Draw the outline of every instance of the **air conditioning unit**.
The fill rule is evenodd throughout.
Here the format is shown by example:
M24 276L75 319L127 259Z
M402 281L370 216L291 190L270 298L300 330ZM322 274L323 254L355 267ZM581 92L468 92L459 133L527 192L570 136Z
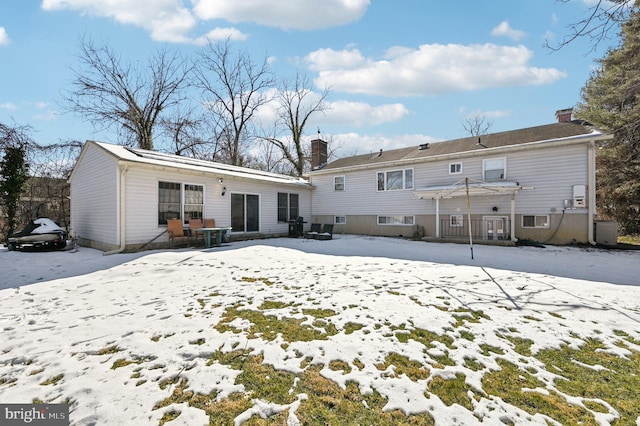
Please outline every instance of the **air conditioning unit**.
M573 208L586 208L586 185L573 185Z

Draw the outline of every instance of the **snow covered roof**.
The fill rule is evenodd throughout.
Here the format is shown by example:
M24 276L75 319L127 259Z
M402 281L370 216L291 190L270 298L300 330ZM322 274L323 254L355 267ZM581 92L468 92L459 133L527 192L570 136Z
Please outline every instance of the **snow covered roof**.
M120 160L134 163L138 163L201 172L214 175L216 177L232 177L283 184L312 187L306 179L242 167L164 153L88 140L86 144L93 144Z
M385 151L374 152L370 154L352 156L338 159L329 163L320 169L312 171L309 175L328 173L334 173L338 169L377 167L398 163L408 163L433 160L446 156L475 155L480 154L485 155L488 150L495 151L514 148L518 146L539 144L545 146L556 143L587 142L592 140L607 139L612 136L601 132L586 123L577 121L551 124L478 136L464 138Z

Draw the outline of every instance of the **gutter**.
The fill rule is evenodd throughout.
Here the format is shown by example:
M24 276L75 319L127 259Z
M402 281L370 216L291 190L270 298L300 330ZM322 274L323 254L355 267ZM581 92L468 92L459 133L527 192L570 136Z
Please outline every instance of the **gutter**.
M126 206L125 188L126 178L126 173L128 169L128 165L119 162L120 173L119 186L119 203L120 207L119 212L119 221L118 219L120 234L120 247L117 249L103 253L103 257L104 256L120 253L124 251L126 246L126 224L125 220Z

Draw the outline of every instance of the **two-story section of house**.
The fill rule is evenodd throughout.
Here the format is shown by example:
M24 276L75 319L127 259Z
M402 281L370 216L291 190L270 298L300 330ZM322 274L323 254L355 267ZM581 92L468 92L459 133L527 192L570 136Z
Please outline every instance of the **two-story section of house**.
M370 235L416 237L439 241L468 240L470 234L475 241L490 241L512 243L523 240L554 244L594 243L593 226L595 211L595 159L597 142L612 138L587 124L558 115L560 122L535 127L366 154L343 158L324 164L315 164L308 176L315 189L312 195L311 222L334 223L334 232ZM315 139L311 150L321 159L327 143Z

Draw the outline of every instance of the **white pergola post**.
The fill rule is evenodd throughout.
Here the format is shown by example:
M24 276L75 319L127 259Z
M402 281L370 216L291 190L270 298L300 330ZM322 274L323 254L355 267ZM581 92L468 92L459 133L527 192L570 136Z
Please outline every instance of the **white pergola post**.
M512 243L517 241L515 234L515 192L511 192L511 212L510 229L511 239Z
M435 199L436 203L436 228L435 226L436 232L436 238L440 238L440 219L439 204L440 198L436 197Z

